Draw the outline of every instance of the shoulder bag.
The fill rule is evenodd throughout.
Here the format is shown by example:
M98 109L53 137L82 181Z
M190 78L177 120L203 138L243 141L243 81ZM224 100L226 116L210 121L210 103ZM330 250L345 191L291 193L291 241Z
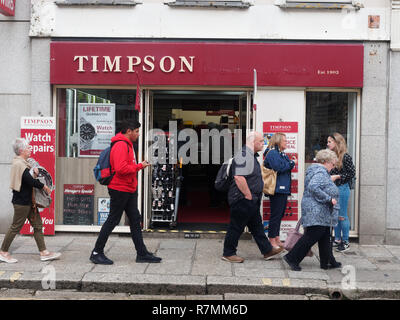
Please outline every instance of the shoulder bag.
M263 193L267 195L274 195L276 186L277 174L277 172L272 169L266 168L263 163L261 166L262 176L262 177L264 184L263 189ZM272 150L269 150L266 156L268 155L268 153Z
M290 251L295 245L298 241L303 235L300 231L299 232L301 222L301 218L300 218L295 228L293 228L289 229L287 233L287 237L284 243L284 246L285 250ZM307 254L307 256L312 257L313 255L313 253L310 248Z

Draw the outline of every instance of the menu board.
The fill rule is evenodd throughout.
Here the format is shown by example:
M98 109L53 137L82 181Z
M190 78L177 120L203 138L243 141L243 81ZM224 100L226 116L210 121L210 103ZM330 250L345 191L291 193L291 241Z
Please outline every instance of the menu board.
M64 191L63 214L63 225L93 225L94 199L94 184L64 184Z

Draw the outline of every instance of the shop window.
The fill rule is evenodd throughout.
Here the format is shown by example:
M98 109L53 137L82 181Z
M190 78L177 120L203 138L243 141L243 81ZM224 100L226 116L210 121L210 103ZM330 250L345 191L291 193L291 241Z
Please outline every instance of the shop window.
M216 0L212 1L204 0L177 0L175 1L165 2L165 4L170 6L173 7L200 7L225 8L248 8L252 5L248 2L239 0L232 0L228 1L224 0Z
M318 150L327 148L327 136L333 133L337 132L343 135L347 142L348 152L351 156L355 165L357 160L356 155L356 125L357 93L353 92L307 92L306 97L306 125L305 154L306 168L312 163ZM351 190L351 195L349 201L348 213L351 224L351 230L355 231L355 214L355 197L354 190Z
M107 188L96 182L93 173L93 169L97 161L99 153L110 145L111 138L120 131L121 122L126 118L138 119L139 115L135 108L135 100L136 94L135 90L70 88L57 90L57 107L58 127L56 175L56 225L100 225L105 219L107 212L108 195ZM121 221L121 225L125 225L125 221Z
M356 0L309 0L305 1L297 0L276 0L274 4L283 9L354 9L358 10L363 7L362 1Z

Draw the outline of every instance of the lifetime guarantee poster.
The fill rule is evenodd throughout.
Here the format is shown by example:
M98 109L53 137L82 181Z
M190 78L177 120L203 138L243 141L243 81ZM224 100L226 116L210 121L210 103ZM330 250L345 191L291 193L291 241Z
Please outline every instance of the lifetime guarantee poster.
M78 104L79 127L78 131L79 135L79 140L78 144L79 152L79 157L98 157L102 151L110 145L111 139L115 133L115 104L82 103Z
M43 233L46 235L55 235L54 224L54 203L55 193L54 189L55 183L55 169L56 123L56 119L53 117L21 117L21 137L29 141L30 145L32 148L31 157L39 163L39 175L44 174L46 179L46 183L52 190L51 196L52 200L50 207L48 208L41 209L40 215L42 220L43 228ZM33 229L27 219L21 231L21 234L33 234Z

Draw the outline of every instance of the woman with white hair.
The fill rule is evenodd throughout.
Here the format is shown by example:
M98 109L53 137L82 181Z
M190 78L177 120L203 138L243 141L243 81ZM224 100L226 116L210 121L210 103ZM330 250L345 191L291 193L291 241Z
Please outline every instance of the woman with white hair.
M305 185L302 201L301 202L302 222L305 232L288 254L283 257L293 271L300 271L301 269L299 265L314 244L318 242L320 265L321 269L329 269L341 267L341 263L337 262L332 254L331 235L331 228L337 224L338 218L338 205L339 190L332 180L329 173L335 165L338 159L335 153L330 150L327 149L319 151L316 155L317 164L313 164L306 170Z
M34 237L40 253L40 261L47 261L59 258L61 254L49 252L46 248L42 228L42 221L39 213L32 203L32 198L33 188L43 189L47 194L51 194L50 188L42 183L37 179L33 178L30 171L31 167L27 161L31 154L31 147L28 141L22 138L16 138L13 145L15 156L12 162L11 171L11 182L10 186L13 194L12 201L14 209L14 215L12 224L6 234L3 241L0 252L0 261L8 263L16 263L17 259L11 257L8 251L11 244L15 237L20 231L27 218L33 228L34 232ZM33 175L37 177L38 171L33 169Z

